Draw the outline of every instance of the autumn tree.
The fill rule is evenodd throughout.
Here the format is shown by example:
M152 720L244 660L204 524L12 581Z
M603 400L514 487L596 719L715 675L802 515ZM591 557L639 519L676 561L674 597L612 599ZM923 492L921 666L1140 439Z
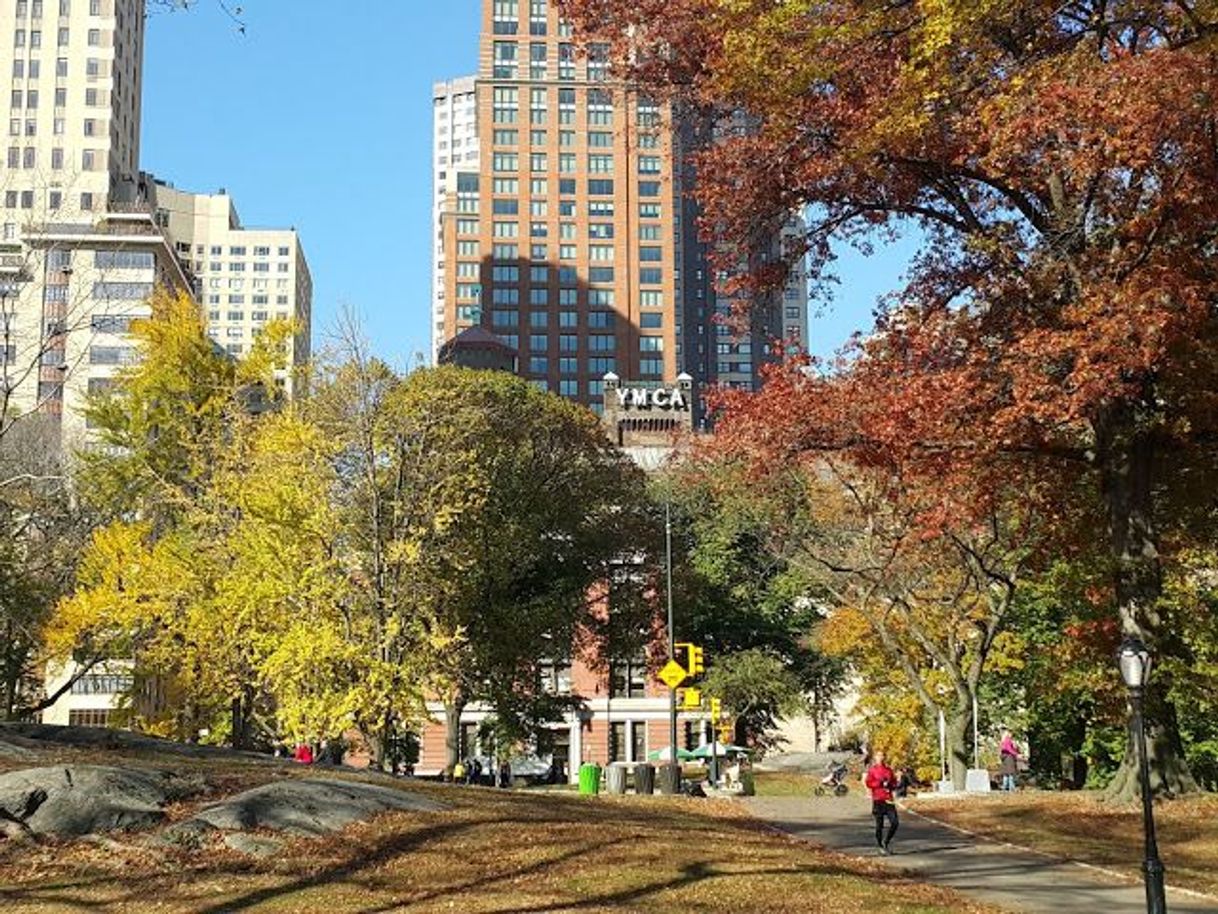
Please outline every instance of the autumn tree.
M396 432L398 391L403 379L389 366L371 354L371 346L353 315L343 315L334 344L316 365L313 395L304 407L308 417L334 444L332 458L335 483L330 495L342 533L344 559L353 585L353 612L363 620L366 648L384 675L367 683L369 691L354 720L370 748L374 765L383 765L391 739L416 723L422 712L419 691L408 660L420 658L420 644L436 645L415 622L415 597L407 598L407 588L425 589L429 582L410 578L410 561L417 556L411 523L419 504L441 485L444 468L432 465L433 476L424 480L407 465L409 443Z
M376 435L384 440L385 456L369 483L388 488L378 536L385 538L388 582L381 598L408 627L428 692L445 704L450 765L458 760L458 724L463 709L474 702L489 705L504 722L533 724L557 714L563 700L542 690L537 660L566 658L581 625L593 614L594 585L611 580L643 501L640 474L608 443L593 413L506 374L449 368L416 371L386 392L386 416Z
M214 727L221 706L233 699L234 722L242 719L241 690L231 684L254 674L241 666L248 653L212 653L219 642L217 599L224 577L236 573L230 538L241 517L230 502L217 501L217 482L243 464L236 453L244 446L252 414L276 400L273 371L282 361L282 342L290 327L271 325L245 360L233 360L211 342L196 304L186 297L158 291L151 301L152 315L131 327L141 359L118 374L114 387L93 396L87 411L96 439L78 458L76 488L107 522L86 549L75 593L61 602L46 631L50 651L61 662L76 661L78 671L107 658L135 659L137 667L159 676L181 699L171 720L158 722L165 732L193 736L201 726Z
M836 243L867 244L917 228L920 248L903 287L881 308L876 333L856 345L851 361L833 379L774 385L750 409L770 431L771 457L828 447L880 467L893 457L941 490L945 512L984 513L989 480L1019 470L1045 478L1087 476L1095 480L1106 518L1099 531L1078 523L1071 490L1062 490L1063 540L1103 537L1110 576L1110 604L1122 634L1140 636L1160 655L1174 648L1160 608L1164 547L1187 539L1187 514L1168 510L1212 468L1215 376L1215 239L1218 228L1218 161L1214 141L1218 6L1210 0L1042 0L873 3L868 0L565 0L575 24L617 40L619 70L655 91L716 112L748 112L750 130L728 132L698 160L706 229L733 260L797 208L810 214L805 253L816 277L827 275ZM1149 696L1156 789L1189 790L1168 677L1159 677ZM781 272L770 269L754 278L763 285Z

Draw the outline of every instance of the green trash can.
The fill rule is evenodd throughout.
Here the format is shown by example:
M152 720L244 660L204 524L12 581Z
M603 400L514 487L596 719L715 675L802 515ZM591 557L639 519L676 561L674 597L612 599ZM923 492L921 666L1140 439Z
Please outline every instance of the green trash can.
M579 795L598 795L600 790L601 767L592 763L584 763L579 770Z

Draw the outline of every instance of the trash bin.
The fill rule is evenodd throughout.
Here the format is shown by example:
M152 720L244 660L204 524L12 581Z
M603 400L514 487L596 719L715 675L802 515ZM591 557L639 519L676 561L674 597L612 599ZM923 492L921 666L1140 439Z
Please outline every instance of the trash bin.
M655 789L655 779L656 771L655 767L649 764L644 763L640 764L636 764L634 768L634 782L636 795L650 795L654 793Z
M606 777L606 792L609 794L625 795L627 788L627 782L628 766L620 764L613 764L605 769Z
M579 793L582 795L598 795L600 786L601 769L597 764L587 763L582 765L579 770Z
M680 793L681 781L681 771L679 765L669 763L658 766L656 773L656 788L659 793L666 795L675 795Z

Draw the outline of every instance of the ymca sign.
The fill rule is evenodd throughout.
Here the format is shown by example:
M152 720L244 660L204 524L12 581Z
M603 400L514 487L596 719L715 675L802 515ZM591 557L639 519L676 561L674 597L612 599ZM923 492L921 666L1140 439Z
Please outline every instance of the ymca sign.
M618 388L615 392L618 399L618 404L621 408L675 410L687 410L689 403L687 394L679 388Z

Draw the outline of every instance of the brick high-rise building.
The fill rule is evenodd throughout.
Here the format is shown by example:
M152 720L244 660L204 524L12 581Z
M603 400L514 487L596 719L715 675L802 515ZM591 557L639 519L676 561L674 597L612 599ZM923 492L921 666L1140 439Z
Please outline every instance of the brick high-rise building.
M640 380L674 378L677 372L679 201L681 189L673 174L674 136L669 109L610 79L605 50L592 45L587 56L578 55L571 31L548 0L485 0L483 10L480 62L474 90L479 161L460 164L442 219L445 275L443 336L448 338L477 323L489 328L519 353L519 373L552 391L599 408L604 376L611 372Z
M436 153L437 195L444 198L439 219L433 349L470 326L482 325L519 353L518 372L542 387L600 410L605 374L659 383L687 371L697 385L756 386L770 340L794 333L806 344L806 276L799 270L792 276L791 304L775 297L759 304L750 330L738 339L717 321L729 306L707 261L707 247L697 239L696 210L690 191L696 176L685 152L705 129L610 76L605 48L593 44L578 54L574 37L549 0L483 0L478 76L436 86ZM462 150L438 145L456 138L458 117L464 132ZM474 135L468 136L471 97Z

